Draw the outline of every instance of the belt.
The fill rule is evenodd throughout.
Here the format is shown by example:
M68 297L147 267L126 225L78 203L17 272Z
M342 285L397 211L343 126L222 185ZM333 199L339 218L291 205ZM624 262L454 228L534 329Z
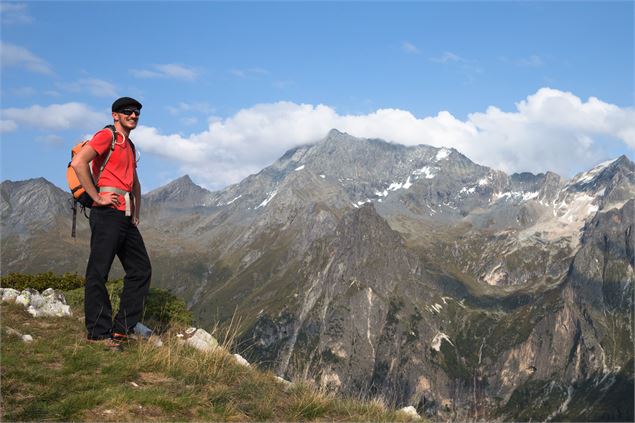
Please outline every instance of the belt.
M125 203L125 216L131 216L131 193L121 189L113 187L99 187L99 192L110 192L118 194L124 197Z

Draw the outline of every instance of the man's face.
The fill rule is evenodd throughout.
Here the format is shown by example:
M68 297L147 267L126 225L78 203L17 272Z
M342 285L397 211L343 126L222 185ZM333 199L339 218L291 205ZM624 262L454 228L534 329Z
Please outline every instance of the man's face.
M119 121L123 128L130 130L135 129L137 125L140 114L139 109L131 107L113 113L113 118Z

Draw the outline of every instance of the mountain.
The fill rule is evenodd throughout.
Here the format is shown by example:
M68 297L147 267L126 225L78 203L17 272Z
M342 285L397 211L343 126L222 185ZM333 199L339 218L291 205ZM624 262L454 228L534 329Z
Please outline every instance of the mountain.
M633 420L633 318L635 165L624 155L566 180L552 172L507 174L472 162L457 150L423 145L408 147L375 139L360 139L332 129L323 140L289 150L272 165L223 190L211 192L197 186L186 176L143 196L142 229L153 263L153 283L183 297L202 324L229 319L238 310L245 355L287 378L306 378L327 389L358 396L380 396L397 405L415 405L419 411L441 419L563 420ZM87 246L69 245L51 218L35 218L22 229L20 241L2 236L2 271L32 271L43 263L57 271L83 271ZM19 225L32 182L4 182L2 186L3 235ZM61 252L73 251L73 261L61 258ZM70 222L70 214L56 217L56 222ZM45 248L46 240L57 247L54 252Z
M211 193L207 190L195 184L188 175L186 175L167 184L144 195L142 204L151 210L158 209L162 206L169 208L170 210L181 209L188 209L201 206L206 206L205 200Z

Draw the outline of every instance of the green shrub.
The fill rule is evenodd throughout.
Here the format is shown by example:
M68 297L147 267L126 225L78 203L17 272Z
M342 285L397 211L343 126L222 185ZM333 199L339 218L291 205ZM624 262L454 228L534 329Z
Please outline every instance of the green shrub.
M193 319L193 315L187 308L185 302L168 291L163 289L151 287L145 302L143 321L148 323L153 329L162 330L173 324L191 325ZM107 284L109 290L112 306L114 311L118 310L120 296L123 290L123 279L118 279Z
M191 325L193 320L193 314L188 310L185 302L168 291L157 288L151 288L145 304L145 319L150 319L161 324L162 326L166 326L170 324L176 324Z
M187 308L185 302L168 291L163 289L151 287L146 300L142 321L148 326L155 330L162 331L166 329L172 324L183 325L191 325L193 320L193 315ZM123 290L123 279L118 279L113 281L109 281L106 286L109 292L113 312L116 313L119 307L120 297ZM72 307L83 309L84 305L84 288L65 291L65 296L67 301Z
M62 275L57 275L51 272L44 272L46 273L32 274L10 273L0 279L0 286L4 288L12 288L20 291L29 288L41 291L51 288L58 290L69 290L79 288L84 286L84 278L74 273L66 273Z

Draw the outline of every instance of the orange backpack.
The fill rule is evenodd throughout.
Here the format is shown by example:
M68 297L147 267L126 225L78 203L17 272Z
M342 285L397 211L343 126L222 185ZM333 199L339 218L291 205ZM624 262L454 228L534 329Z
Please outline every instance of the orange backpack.
M71 162L69 162L67 168L67 172L66 177L69 188L73 196L72 201L73 218L72 229L72 237L76 237L76 226L77 204L79 203L85 215L85 208L90 208L93 202L92 198L87 194L84 188L81 184L74 170L71 166ZM103 162L97 175L93 175L92 162L89 166L93 182L96 186L103 171L115 147L116 139L116 131L114 125L108 125L103 128L108 129L112 132L112 139L111 146ZM74 157L89 140L86 140L75 145L71 151L71 161Z

